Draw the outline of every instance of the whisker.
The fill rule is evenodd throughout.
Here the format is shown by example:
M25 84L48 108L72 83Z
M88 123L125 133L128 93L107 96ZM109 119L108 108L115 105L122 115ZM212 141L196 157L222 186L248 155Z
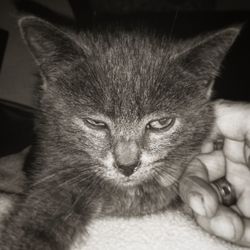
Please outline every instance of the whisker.
M171 41L172 37L175 27L176 24L179 11L179 10L178 8L175 12L175 14L171 27L169 35L169 38Z

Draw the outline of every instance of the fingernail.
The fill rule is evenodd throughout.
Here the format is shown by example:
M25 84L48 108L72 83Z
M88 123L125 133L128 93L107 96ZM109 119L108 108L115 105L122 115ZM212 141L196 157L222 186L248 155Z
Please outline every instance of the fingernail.
M206 212L205 205L204 207L204 202L203 198L201 194L197 192L190 192L189 196L188 197L189 206L191 207L194 212L201 216L206 216L207 213Z
M216 217L212 219L210 225L212 230L215 234L216 235L225 239L232 240L235 238L235 229L233 224L230 218L226 217Z

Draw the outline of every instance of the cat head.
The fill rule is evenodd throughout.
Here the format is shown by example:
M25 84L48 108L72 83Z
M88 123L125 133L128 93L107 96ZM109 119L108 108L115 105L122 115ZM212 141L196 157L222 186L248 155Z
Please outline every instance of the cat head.
M166 38L140 29L130 30L113 28L96 31L88 31L78 34L66 31L36 17L24 17L19 22L22 35L40 69L43 82L42 87L39 93L40 117L38 121L43 139L50 147L62 153L61 158L78 163L78 167L84 166L87 161L92 166L87 170L107 181L121 185L136 185L153 179L165 187L177 182L191 158L198 153L202 143L209 133L213 122L213 107L209 101L212 85L221 65L223 58L239 33L239 27L232 27L185 41L171 41Z

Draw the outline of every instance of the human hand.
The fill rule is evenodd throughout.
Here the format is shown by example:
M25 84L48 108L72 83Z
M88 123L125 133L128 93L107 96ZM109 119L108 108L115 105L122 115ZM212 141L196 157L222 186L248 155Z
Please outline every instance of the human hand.
M215 106L216 122L211 138L202 146L202 153L191 162L180 183L180 194L185 202L190 206L194 213L197 223L208 232L224 239L240 245L250 247L250 104L225 101L218 101ZM229 207L219 203L218 196L210 183L224 176L231 184L235 190L237 200L236 204ZM216 150L213 143L219 138L224 140L221 150Z

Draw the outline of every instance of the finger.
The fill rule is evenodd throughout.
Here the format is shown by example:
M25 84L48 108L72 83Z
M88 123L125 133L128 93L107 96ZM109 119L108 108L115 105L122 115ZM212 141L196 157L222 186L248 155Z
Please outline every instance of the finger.
M232 242L237 242L242 239L242 238L244 234L244 225L243 221L239 215L231 209L222 205L220 205L217 211L215 216L211 218L199 216L200 215L195 215L197 223L208 232L219 237Z
M241 213L246 217L250 218L250 188L246 187L246 188L239 198L237 202L237 206Z
M216 124L213 136L220 134L227 138L234 140L242 141L246 138L248 142L250 138L250 104L246 103L235 102L220 100L215 103L215 108Z
M203 143L201 147L201 153L204 154L210 153L217 150L221 150L223 148L224 142L224 137L218 129L216 125L214 125L213 129L208 137Z
M225 155L227 159L236 163L238 163L245 164L246 160L245 162L244 147L244 141L237 141L225 138L224 143L223 150Z
M224 155L222 151L213 151L212 153L208 154L201 154L196 157L202 162L202 164L207 167L206 168L208 173L208 178L210 182L211 182L224 176L225 176L226 172L226 164Z
M244 164L237 163L229 160L230 159L226 159L226 169L227 167L226 176L227 180L231 183L235 190L237 198L238 200L243 193L249 185L250 179L250 172L247 166Z
M250 219L245 218L243 219L244 227L244 232L240 240L239 239L236 243L243 246L250 247Z
M203 165L201 161L195 158L189 165L180 182L179 189L180 195L184 201L186 203L190 206L195 213L205 216L213 216L217 209L218 203L218 198L215 192L212 187L208 183L208 174L205 165Z
M243 213L241 212L237 205L238 204L233 204L235 205L231 205L230 208L237 213L240 217L244 217Z
M214 148L214 145L212 140L208 140L204 142L201 148L201 153L204 154L210 153L213 152Z

